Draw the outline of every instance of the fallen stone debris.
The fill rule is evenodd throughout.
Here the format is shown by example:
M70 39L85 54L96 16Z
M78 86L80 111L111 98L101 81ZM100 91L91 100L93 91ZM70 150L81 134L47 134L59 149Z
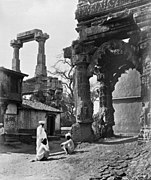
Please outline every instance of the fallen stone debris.
M151 142L147 142L149 143L144 143L140 145L139 144L133 149L127 152L126 154L122 155L122 153L112 153L112 155L108 156L106 160L104 157L104 162L106 162L106 166L105 164L99 167L99 173L100 173L98 177L93 177L88 180L151 180L151 151L150 146L151 148Z

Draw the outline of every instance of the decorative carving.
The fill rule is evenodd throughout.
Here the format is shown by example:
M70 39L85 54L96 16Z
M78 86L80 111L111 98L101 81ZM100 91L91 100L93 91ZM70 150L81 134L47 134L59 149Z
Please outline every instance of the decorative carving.
M35 33L35 37L34 35L35 40L39 42L40 41L44 41L45 42L49 37L50 36L46 33L39 32Z
M130 47L130 45L122 41L116 40L112 40L102 44L96 51L93 56L93 60L92 64L90 64L89 68L93 69L93 73L97 75L97 80L100 81L99 100L100 98L100 116L104 121L107 125L107 130L109 134L113 134L112 127L114 124L114 109L112 105L112 92L114 88L113 87L117 81L118 77L114 75L116 74L120 76L124 69L124 72L126 68L130 67L130 64L133 64L134 67L137 67L137 60L135 56L134 50ZM121 61L121 57L119 62L118 62L117 58L122 56L123 60L124 61ZM116 63L113 61L116 60Z
M24 45L23 44L20 40L15 40L14 38L12 41L11 39L10 45L14 48L20 48Z
M130 5L132 2L132 0L100 0L102 1L98 0L81 0L80 2L79 0L78 10L77 8L76 15L76 19L78 19L78 20L91 15L91 16L99 13L103 13L110 10L110 12L113 8L115 10L116 8L120 9L119 8L123 10L130 6ZM137 6L137 4L143 2L140 0L133 0L133 7L135 3ZM147 1L143 3L145 4L148 0L146 0Z
M109 31L111 29L106 25L107 26L103 25L101 26L99 25L95 26L92 26L88 28L82 29L81 32L80 38L84 39L83 40L90 36L101 33Z
M120 40L113 40L106 42L101 45L95 53L94 55L94 59L102 59L102 56L106 54L107 52L109 56L112 55L120 55L124 56L123 59L125 58L127 62L128 61L129 61L134 64L134 65L137 69L138 64L138 60L136 59L136 55L134 51L130 46L129 44L124 42ZM98 61L97 63L99 63Z

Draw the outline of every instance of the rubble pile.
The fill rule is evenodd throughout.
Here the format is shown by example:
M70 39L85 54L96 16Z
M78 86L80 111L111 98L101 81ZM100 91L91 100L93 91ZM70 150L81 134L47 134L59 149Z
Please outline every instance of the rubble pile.
M119 151L117 152L112 152L105 156L101 159L99 160L104 162L98 167L98 175L89 179L90 180L151 180L151 142L148 142L148 143L140 145L136 145L136 147L135 148L130 150L130 151L123 149L123 153L119 148Z

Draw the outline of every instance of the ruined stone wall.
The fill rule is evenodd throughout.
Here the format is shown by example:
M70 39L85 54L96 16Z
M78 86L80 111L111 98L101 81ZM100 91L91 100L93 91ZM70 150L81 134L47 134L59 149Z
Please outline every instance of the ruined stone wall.
M11 114L6 115L5 113L4 118L4 126L6 133L9 133L7 134L12 133L16 133L17 131L17 115Z
M18 129L36 129L39 124L38 122L41 120L45 120L46 122L46 112L42 111L37 111L28 109L26 110L20 110L18 116L18 122L17 120L18 124Z
M139 133L140 127L140 122L139 124L140 119L140 115L142 106L141 99L141 84L140 73L135 70L130 69L129 71L125 71L127 72L121 76L115 87L115 89L113 93L113 106L115 110L114 117L115 123L114 130L115 134L118 133L123 133L131 135L131 134L135 134Z
M4 97L8 94L9 90L9 84L8 81L9 83L9 78L8 77L4 72L0 71L0 97Z

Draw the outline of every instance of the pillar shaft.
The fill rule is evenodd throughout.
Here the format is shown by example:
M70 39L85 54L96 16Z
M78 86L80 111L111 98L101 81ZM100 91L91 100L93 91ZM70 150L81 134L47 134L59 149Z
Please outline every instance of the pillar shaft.
M148 33L146 33L146 37L142 39L142 43L140 43L140 50L143 52L141 57L142 59L143 66L142 71L141 85L142 87L142 100L145 104L145 118L146 116L145 122L145 126L150 127L151 129L151 52L151 41L149 37ZM143 107L142 108L143 110Z
M74 77L75 77L74 88L75 103L76 113L76 121L79 123L91 123L93 121L92 118L93 110L93 106L90 97L90 88L89 77L87 75L87 66L88 66L86 62L83 62L76 65Z
M50 37L46 34L37 34L36 36L35 34L35 39L38 43L38 48L37 63L35 72L35 76L42 76L40 75L44 76L47 76L46 62L45 51L45 41Z
M12 40L10 44L11 44L11 45L14 49L12 63L12 70L20 72L20 65L19 54L19 50L22 46L22 43L20 41L16 40Z
M103 72L103 73L98 71L97 74L97 79L100 83L99 97L100 105L99 113L100 115L100 119L103 120L106 126L106 136L112 136L113 134L112 126L115 124L114 121L114 109L112 103L112 93L110 81L110 74L107 72Z
M76 123L72 125L72 136L75 142L76 141L81 141L79 142L88 141L92 141L94 137L94 135L92 130L92 126L93 118L92 120L93 110L93 105L90 98L90 89L89 76L87 71L89 62L88 61L88 57L84 50L83 46L77 41L74 41L72 47L72 63L74 67L75 65L74 80L74 95L76 114Z

